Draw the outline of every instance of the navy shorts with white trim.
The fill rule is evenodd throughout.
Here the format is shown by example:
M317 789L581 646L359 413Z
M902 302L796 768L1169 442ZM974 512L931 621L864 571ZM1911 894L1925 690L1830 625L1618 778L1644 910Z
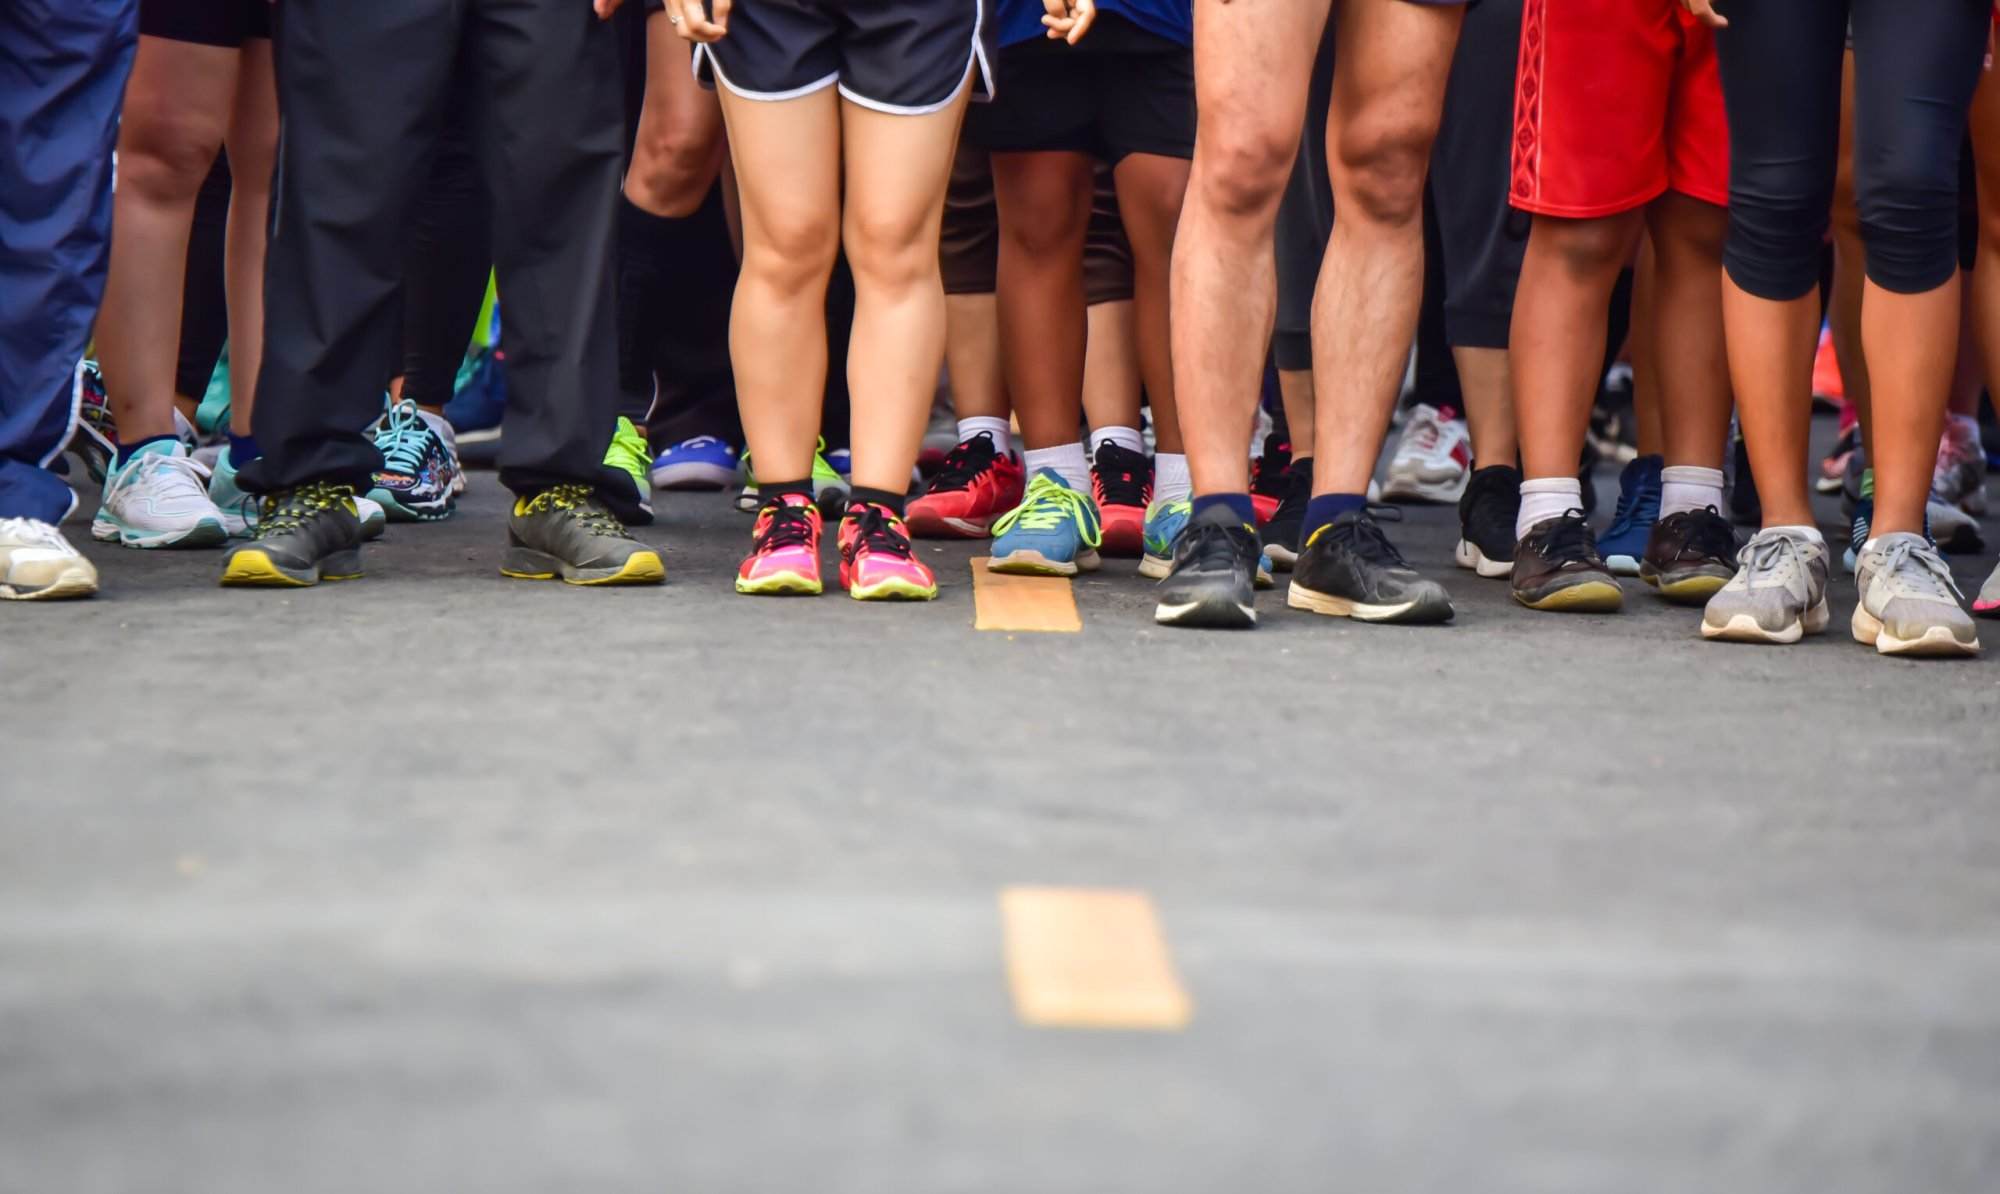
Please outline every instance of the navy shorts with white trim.
M728 35L696 50L695 69L702 82L720 85L745 98L772 101L796 98L832 86L855 104L894 114L922 114L946 108L970 81L975 98L989 98L992 92L985 0L735 0L728 18Z

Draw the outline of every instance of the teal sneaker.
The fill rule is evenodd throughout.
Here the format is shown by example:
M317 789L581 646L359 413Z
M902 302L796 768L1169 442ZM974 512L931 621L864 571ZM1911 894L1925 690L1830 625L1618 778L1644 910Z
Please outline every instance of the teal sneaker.
M189 456L185 443L170 438L141 448L121 465L114 458L105 478L101 505L91 524L93 538L134 548L214 547L223 544L227 538L222 517L207 495L206 482L210 471Z
M1025 575L1071 576L1101 566L1097 548L1102 540L1098 509L1090 496L1069 487L1057 472L1044 468L1031 477L1021 504L994 522L995 539L988 564L989 571Z
M1144 552L1138 570L1141 575L1153 579L1163 579L1172 571L1174 544L1191 517L1192 509L1190 499L1155 500L1146 511L1143 534Z
M217 437L227 433L230 418L232 399L229 370L230 355L229 346L225 342L198 407L194 424L203 437Z
M225 448L215 462L208 484L208 496L220 513L225 531L230 538L247 538L253 536L261 499L239 488L237 480L238 469L233 463L231 452Z

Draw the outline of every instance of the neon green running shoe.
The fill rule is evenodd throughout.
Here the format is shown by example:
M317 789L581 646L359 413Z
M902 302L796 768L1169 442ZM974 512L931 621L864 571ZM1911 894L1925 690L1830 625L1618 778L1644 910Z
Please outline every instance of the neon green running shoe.
M649 477L651 454L648 442L628 417L620 416L604 459L606 465L632 477L637 507L644 517L632 520L640 525L652 523L651 486Z
M838 473L828 461L825 454L825 442L822 437L817 444L811 474L815 502L825 518L838 518L845 513L849 489L847 480ZM761 505L760 487L751 466L750 452L746 448L741 457L746 483L736 499L736 507L742 512L755 512Z

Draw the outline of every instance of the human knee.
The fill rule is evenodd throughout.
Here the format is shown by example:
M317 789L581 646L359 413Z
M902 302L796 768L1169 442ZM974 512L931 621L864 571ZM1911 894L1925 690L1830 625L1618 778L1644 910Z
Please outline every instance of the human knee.
M1956 148L1948 155L1930 153L1921 141L1898 145L1864 166L1856 194L1869 278L1884 289L1898 293L1922 293L1943 284L1955 274L1959 265L1958 242L1959 195Z
M1413 121L1371 121L1360 118L1341 136L1333 169L1337 211L1351 211L1372 223L1407 224L1421 220L1423 191L1435 126Z
M639 137L628 176L626 189L636 203L652 213L670 217L683 217L693 213L705 198L719 168L718 146L714 139L694 129L670 128Z
M934 225L922 212L862 211L850 203L846 216L843 241L858 288L902 290L936 279L940 266L936 241L925 233Z
M839 249L838 225L832 220L815 218L810 212L761 218L755 235L746 237L742 270L747 278L784 294L801 294L822 288L831 274Z
M1789 164L1772 164L1738 161L1733 163L1723 260L1730 279L1747 293L1772 301L1790 301L1811 292L1819 283L1821 253L1829 223L1832 180Z
M1198 134L1197 164L1190 183L1191 196L1215 212L1236 216L1270 216L1276 211L1298 150L1296 133L1288 136L1268 123L1236 122L1225 126L1220 120L1202 126Z
M1531 248L1538 253L1548 253L1570 274L1578 276L1614 275L1626 264L1631 252L1633 225L1629 218L1569 219L1543 216L1535 219L1531 235Z
M223 143L223 130L219 122L188 114L156 112L135 120L129 114L122 128L117 162L119 186L154 199L187 199L197 194Z

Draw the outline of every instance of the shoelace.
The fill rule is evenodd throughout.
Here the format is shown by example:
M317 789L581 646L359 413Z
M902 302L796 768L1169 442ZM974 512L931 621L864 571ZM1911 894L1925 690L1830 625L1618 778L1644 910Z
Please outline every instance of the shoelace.
M1621 493L1615 508L1613 520L1606 531L1606 538L1612 538L1629 533L1635 525L1649 525L1657 521L1660 507L1661 491L1656 487L1641 484Z
M629 423L622 418L608 448L606 463L629 472L644 472L650 464L649 448L643 436L634 429L628 432Z
M1679 520L1690 528L1677 558L1684 558L1691 553L1716 559L1729 559L1736 553L1736 539L1734 531L1716 507L1712 505L1701 511L1688 511L1669 516L1669 520ZM1698 517L1703 512L1711 516L1707 518Z
M1778 582L1780 578L1790 576L1804 577L1808 572L1808 563L1802 543L1788 534L1757 535L1741 548L1736 557L1739 568L1743 570L1746 587L1753 589ZM1788 571L1782 568L1788 561L1794 566Z
M993 524L992 533L996 538L1018 525L1026 530L1051 530L1061 526L1065 519L1073 520L1078 526L1086 544L1092 547L1099 546L1101 536L1094 510L1088 504L1088 496L1037 475L1030 483L1021 505L1003 515Z
M624 537L624 525L597 501L590 485L568 484L551 487L542 491L529 500L523 509L526 514L554 511L567 514L575 523L592 535L602 537Z
M1097 449L1093 471L1093 480L1099 505L1145 506L1150 498L1146 459L1143 453L1133 452L1108 443Z
M375 445L384 457L386 469L394 472L414 474L421 468L437 435L413 401L405 400L396 403L382 419L375 436Z
M1259 552L1255 537L1247 528L1213 522L1189 524L1178 540L1179 558L1192 566L1194 571L1205 572L1248 566L1254 568Z
M1391 567L1408 568L1407 562L1379 526L1374 506L1359 516L1334 522L1324 532L1333 543L1370 562Z
M310 482L291 491L264 498L254 537L261 539L304 528L312 519L353 497L353 487L325 482Z
M205 496L207 479L211 476L211 470L191 457L148 452L135 460L136 467L128 467L119 471L113 489L129 488L152 476L160 476L168 486L190 489L193 493Z
M927 493L957 492L967 489L981 475L988 471L999 454L991 433L981 432L955 446L946 456L940 469L933 477Z
M1543 525L1547 527L1546 533L1540 538L1540 554L1546 559L1563 560L1579 559L1594 564L1602 563L1591 529L1581 509L1573 508L1557 519Z
M1884 548L1881 561L1874 575L1890 577L1907 595L1938 600L1963 600L1963 594L1942 558L1929 544L1919 540L1899 539Z
M0 519L0 539L11 539L16 546L52 548L62 550L70 550L69 545L55 526L24 517Z
M763 508L769 519L753 546L754 553L761 554L787 547L811 547L815 541L816 523L813 509L810 505L793 504L782 501L774 501Z
M845 518L854 531L848 542L850 559L865 548L872 554L883 554L910 560L914 555L913 545L902 529L901 521L879 506L870 504L851 507Z

